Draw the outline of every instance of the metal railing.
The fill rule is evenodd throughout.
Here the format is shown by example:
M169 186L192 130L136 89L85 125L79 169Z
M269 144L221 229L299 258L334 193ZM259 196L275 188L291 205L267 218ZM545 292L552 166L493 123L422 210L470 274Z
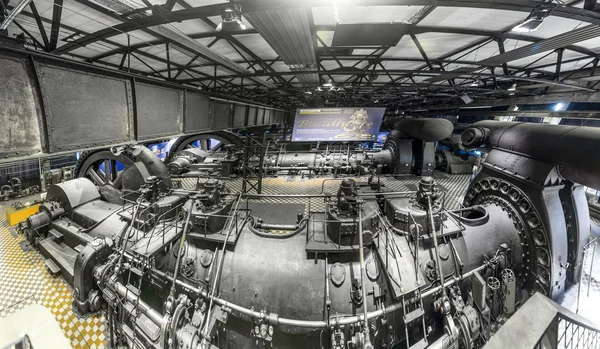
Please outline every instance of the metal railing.
M515 348L526 349L584 349L588 348L595 349L600 348L600 326L585 318L565 308L539 293L535 293L525 303L491 338L484 348L485 349Z

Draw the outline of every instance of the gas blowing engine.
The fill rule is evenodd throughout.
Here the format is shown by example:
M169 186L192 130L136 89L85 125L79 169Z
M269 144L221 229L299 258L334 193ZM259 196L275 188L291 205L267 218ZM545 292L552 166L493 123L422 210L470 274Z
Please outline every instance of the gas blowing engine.
M155 166L138 189L126 191L120 204L107 202L89 180L82 178L52 186L39 213L29 218L21 229L60 272L73 285L75 300L72 308L81 316L105 310L111 347L180 348L481 348L500 323L537 290L551 297L560 297L567 281L580 271L580 255L576 249L587 241L590 226L585 229L585 200L580 201L577 187L569 179L597 184L597 176L574 175L568 168L573 164L562 157L571 140L591 147L591 140L600 138L600 130L554 126L536 128L522 124L486 123L474 125L463 134L464 145L490 151L487 163L470 186L462 209L447 210L445 193L437 189L432 177L422 177L416 192L393 192L373 177L366 182L344 179L335 193L284 196L322 200L324 210L306 212L291 204L268 205L260 200L278 195L242 195L229 191L222 182L212 179L199 183L195 190L175 190L156 174L166 170ZM505 167L502 161L511 156L510 140L539 139L555 143L554 153L538 152L534 146L515 149L514 157L537 175L548 169L545 180ZM286 219L266 222L259 212L278 209ZM139 163L148 160L145 156L137 156ZM596 163L583 169L593 171Z
M244 142L234 134L224 131L218 131L213 134L221 140L219 144L230 142L220 150L216 149L210 150L199 149L190 145L197 135L182 138L175 143L166 161L168 169L173 176L194 177L205 171L220 171L221 177L228 177L242 173L244 165L255 170L259 169L259 164L263 164L261 170L266 174L290 174L303 173L312 175L337 174L361 175L371 172L401 175L431 175L435 167L435 150L434 143L447 137L451 134L453 126L447 119L402 119L383 123L382 130L390 130L384 148L379 150L356 149L352 144L328 144L323 148L311 149L309 143L305 143L304 149L296 149L288 144L266 148L259 154L247 154L241 149Z

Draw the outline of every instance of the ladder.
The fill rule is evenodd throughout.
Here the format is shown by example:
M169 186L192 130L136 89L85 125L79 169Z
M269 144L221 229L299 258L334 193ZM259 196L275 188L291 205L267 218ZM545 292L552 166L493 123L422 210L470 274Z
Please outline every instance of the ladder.
M428 345L426 334L424 313L422 298L420 293L420 289L417 288L411 296L404 295L402 298L403 311L404 315L403 320L404 320L404 324L406 340L406 349L425 349ZM408 328L411 323L420 320L421 322L423 338L417 342L411 345L410 342Z

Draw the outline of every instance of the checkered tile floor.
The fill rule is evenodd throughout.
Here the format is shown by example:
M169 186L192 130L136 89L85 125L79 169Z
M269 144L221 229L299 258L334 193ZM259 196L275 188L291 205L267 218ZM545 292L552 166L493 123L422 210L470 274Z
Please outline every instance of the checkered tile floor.
M96 349L106 347L105 325L103 316L92 316L86 319L78 319L71 310L72 290L61 278L51 276L46 269L43 258L36 250L24 252L18 243L24 240L22 236L13 237L9 230L8 224L5 219L5 211L12 202L0 202L0 213L2 217L0 221L0 317L3 317L30 304L40 304L48 308L54 315L68 340L74 348ZM18 200L22 202L36 199L36 197L29 197Z

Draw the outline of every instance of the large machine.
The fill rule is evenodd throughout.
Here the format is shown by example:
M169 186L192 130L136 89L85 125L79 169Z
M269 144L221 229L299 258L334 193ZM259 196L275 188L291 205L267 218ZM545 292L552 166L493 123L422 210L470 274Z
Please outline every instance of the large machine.
M344 178L334 192L283 196L292 200L321 200L321 208L306 209L305 205L289 203L270 204L264 201L277 195L235 193L217 178L199 180L195 189L174 189L167 167L146 148L137 146L114 149L110 152L115 158L129 153L127 166L121 170L105 162L101 186L83 177L51 187L39 211L20 226L22 231L50 262L74 288L73 309L81 316L104 310L108 320L110 347L187 348L481 348L498 326L535 291L557 299L581 270L580 247L587 242L589 231L586 200L579 184L598 185L596 163L587 162L573 172L574 159L564 158L572 141L585 148L597 141L600 131L592 129L491 122L475 124L463 133L463 145L489 152L489 157L467 191L463 209L447 210L445 193L437 188L432 177L422 176L416 192L396 192L386 187L372 172L368 180ZM395 159L404 156L402 147L388 146ZM401 122L395 122L392 131L402 135ZM278 219L264 219L264 212L275 212ZM411 142L425 138L423 134L413 133Z
M225 131L189 136L177 141L167 159L167 167L173 176L195 177L205 172L219 172L222 177L229 177L233 174L241 174L244 165L256 168L262 163L262 170L267 174L305 173L315 175L336 175L345 174L360 175L371 172L379 174L410 175L431 175L435 167L435 152L434 143L448 137L452 131L452 124L446 119L404 119L384 123L382 129L390 131L386 142L382 150L372 150L356 147L357 144L345 143L321 143L316 145L312 143L301 143L265 144L259 153L244 157L244 140L229 132ZM209 138L215 140L217 144L202 146L202 140Z

